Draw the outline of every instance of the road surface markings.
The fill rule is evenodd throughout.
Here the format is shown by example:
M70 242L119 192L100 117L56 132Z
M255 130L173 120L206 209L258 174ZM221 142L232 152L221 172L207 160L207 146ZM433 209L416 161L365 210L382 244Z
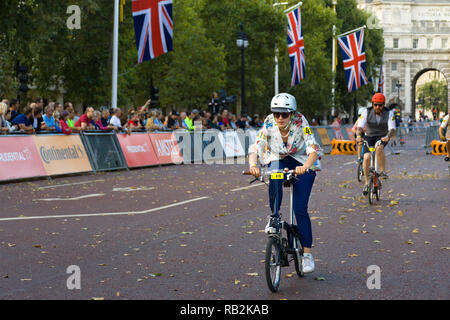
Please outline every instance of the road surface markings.
M157 189L154 187L125 187L123 188L113 188L112 192L124 192L141 191L145 191Z
M201 197L175 203L163 206L142 211L128 212L120 212L104 213L82 214L57 215L47 216L40 216L18 217L4 218L0 218L0 222L5 221L29 220L38 219L43 219L66 218L74 218L85 217L108 216L131 215L145 214L169 208L184 205L193 202L208 199L208 195L203 197Z
M259 183L259 184L254 185L245 187L235 188L237 189L232 189L231 192L239 191L242 190L246 190L251 188L261 186L266 184Z
M39 199L35 199L32 201L70 201L77 200L94 197L100 197L106 195L102 193L100 194L91 194L77 197L71 198L55 198Z
M103 180L97 180L89 181L79 182L67 184L63 184L53 185L41 187L40 187L36 190L42 190L52 188L57 188L65 186L69 186L85 184L99 182L104 182L105 180L101 179Z

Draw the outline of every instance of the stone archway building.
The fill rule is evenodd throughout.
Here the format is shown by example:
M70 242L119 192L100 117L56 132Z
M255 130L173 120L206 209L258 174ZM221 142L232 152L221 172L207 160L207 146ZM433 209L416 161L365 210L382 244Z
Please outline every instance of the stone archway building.
M418 78L426 71L435 70L441 71L447 81L448 90L450 93L450 0L398 0L394 1L376 0L358 0L358 7L372 13L376 18L371 19L366 24L368 28L382 28L384 32L384 39L385 51L383 59L384 85L383 91L389 104L398 102L398 93L396 85L398 80L401 85L399 94L400 100L400 105L404 115L415 115L415 85ZM450 109L450 94L448 94L448 105Z

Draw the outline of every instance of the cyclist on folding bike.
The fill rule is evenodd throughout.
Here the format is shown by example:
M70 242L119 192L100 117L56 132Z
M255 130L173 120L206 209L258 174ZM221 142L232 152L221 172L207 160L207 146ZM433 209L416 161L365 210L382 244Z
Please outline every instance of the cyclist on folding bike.
M358 121L357 138L357 143L362 143L363 139L368 142L369 147L374 147L377 141L381 140L382 141L381 145L376 148L376 157L380 171L380 177L385 179L389 177L385 172L386 159L385 157L384 148L392 137L395 135L395 117L393 111L385 107L385 96L381 93L376 93L372 98L372 106L368 108L362 113L361 117ZM362 193L367 196L369 189L369 179L370 157L370 152L366 147L364 155L363 167L365 180L365 185ZM362 136L364 126L366 130L364 138Z
M311 191L316 175L315 170L320 169L320 163L318 159L322 154L321 148L317 143L306 119L302 114L298 112L295 98L287 93L280 93L273 97L271 104L271 114L265 119L263 127L259 131L256 141L249 149L250 173L256 177L260 177L260 170L257 166L258 155L263 166L268 164L268 170L284 169L295 170L298 180L293 185L293 206L301 243L304 249L304 256L302 265L304 273L314 272L314 260L311 253L312 239L311 223L308 213L308 203ZM278 207L282 203L282 186L280 180L271 180L269 187L269 203L273 213L274 211L275 196L279 196ZM265 229L266 233L276 232L269 215L267 225Z

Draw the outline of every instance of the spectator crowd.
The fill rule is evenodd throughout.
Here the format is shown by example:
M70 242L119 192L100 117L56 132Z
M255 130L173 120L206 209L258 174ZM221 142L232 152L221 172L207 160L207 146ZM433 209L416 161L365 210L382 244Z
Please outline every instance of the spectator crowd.
M223 107L219 108L213 99L208 106L208 110L200 111L196 109L186 112L171 111L165 116L161 110L152 108L149 99L143 106L123 112L120 108L111 109L103 105L97 110L92 107L87 107L82 115L76 112L71 102L67 102L63 105L58 102L48 102L45 106L43 98L38 98L20 109L18 100L14 99L9 100L3 99L0 103L0 134L8 134L21 133L25 134L46 133L60 133L69 134L89 130L104 130L130 133L134 131L167 131L179 129L184 129L190 131L198 129L217 129L222 131L226 130L247 129L251 128L258 129L262 127L264 118L260 118L257 113L252 118L244 114L238 117Z

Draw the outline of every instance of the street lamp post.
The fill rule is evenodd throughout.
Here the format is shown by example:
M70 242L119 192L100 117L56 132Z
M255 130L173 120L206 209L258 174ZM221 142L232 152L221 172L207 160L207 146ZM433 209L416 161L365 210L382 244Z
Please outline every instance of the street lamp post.
M332 108L332 113L334 116L335 108L335 83L336 63L336 27L333 23L333 27L332 32L333 32L332 47L332 94L331 92L332 98L332 104L331 102ZM336 10L337 0L333 0L332 2L334 15L335 14L336 16Z
M397 87L398 92L398 96L397 103L400 110L401 110L400 103L400 89L402 86L399 80L396 81L398 82L394 85Z
M238 38L236 42L238 47L241 48L241 103L242 107L241 112L242 114L246 114L245 93L245 68L244 51L245 49L248 45L247 35L244 31L244 28L242 23L240 23L240 30L238 33Z

